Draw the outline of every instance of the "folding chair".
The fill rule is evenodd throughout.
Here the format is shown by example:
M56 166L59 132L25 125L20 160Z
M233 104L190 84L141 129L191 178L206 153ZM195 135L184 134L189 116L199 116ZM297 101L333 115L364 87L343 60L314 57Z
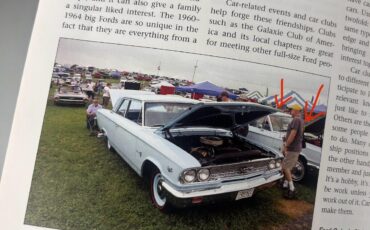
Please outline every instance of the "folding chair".
M95 131L96 131L97 127L97 121L96 116L92 118L91 119L88 115L87 117L86 115L87 129L89 129L91 134L92 133Z

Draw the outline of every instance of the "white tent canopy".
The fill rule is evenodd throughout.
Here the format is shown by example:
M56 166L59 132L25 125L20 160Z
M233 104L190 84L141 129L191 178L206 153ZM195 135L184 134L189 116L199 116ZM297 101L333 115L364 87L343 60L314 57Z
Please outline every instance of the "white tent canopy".
M305 105L305 101L304 98L295 91L291 90L282 97L285 99L291 96L292 98L291 100L286 103L286 105L288 108L293 106L296 105L303 109ZM272 96L261 98L258 100L260 103L264 103L268 105L275 105L275 98L273 94ZM312 107L312 103L310 101L306 101L308 102L308 107L310 108Z

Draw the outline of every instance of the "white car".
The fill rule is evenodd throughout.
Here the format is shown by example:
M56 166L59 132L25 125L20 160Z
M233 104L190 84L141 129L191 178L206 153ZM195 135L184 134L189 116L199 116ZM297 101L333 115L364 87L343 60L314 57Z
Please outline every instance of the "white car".
M75 73L72 78L72 80L76 82L80 82L81 80L81 74L77 74Z
M325 121L325 117L322 117L305 125L304 139L307 147L303 148L296 166L293 170L292 175L294 181L300 181L304 179L306 175L307 169L319 169L320 165L322 146L322 138ZM286 135L287 128L292 119L291 115L284 113L278 112L259 119L258 119L251 123L247 140L249 140L263 143L278 151L282 150L283 137Z
M81 105L85 106L88 102L88 98L86 94L82 91L81 87L77 86L65 85L61 86L59 86L54 95L54 104L57 105Z
M88 81L93 79L92 74L88 72L89 73L85 73L85 80Z
M149 182L151 199L155 207L166 212L171 206L182 207L202 203L208 203L220 198L226 198L236 200L250 197L258 190L269 187L282 178L281 165L282 154L258 143L246 140L240 137L241 133L245 134L248 130L248 122L275 112L272 108L252 103L201 103L197 101L177 96L163 95L128 95L121 97L112 96L113 110L102 109L97 112L97 122L107 141L107 147L116 151L138 174Z

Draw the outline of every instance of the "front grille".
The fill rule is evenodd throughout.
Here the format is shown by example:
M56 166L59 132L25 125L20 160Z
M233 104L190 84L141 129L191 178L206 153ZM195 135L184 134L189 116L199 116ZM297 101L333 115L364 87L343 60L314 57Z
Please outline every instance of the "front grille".
M264 160L252 162L244 162L240 163L223 165L213 166L209 167L210 173L210 180L214 180L218 178L224 178L251 174L255 175L258 174L262 174L268 170L268 166L271 159L267 159L269 160Z
M83 98L75 97L61 97L58 99L63 100L72 100L79 101L83 101Z

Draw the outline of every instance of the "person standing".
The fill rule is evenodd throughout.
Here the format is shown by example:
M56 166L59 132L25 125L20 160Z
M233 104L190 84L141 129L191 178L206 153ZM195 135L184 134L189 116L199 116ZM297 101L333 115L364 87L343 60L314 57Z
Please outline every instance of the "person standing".
M93 100L95 95L94 90L94 86L92 81L90 79L88 83L87 82L86 90L86 94L87 94L90 101Z
M111 84L110 83L106 83L108 84L104 87L103 92L103 106L106 107L108 106L110 98L110 88Z
M216 101L225 102L230 102L229 93L227 91L223 91L219 96L218 100Z
M292 198L295 196L296 192L292 177L291 171L295 166L298 160L300 153L302 149L302 145L304 130L304 122L301 116L301 108L298 106L293 106L290 111L290 113L293 118L290 124L288 125L286 137L283 138L284 142L284 146L283 153L285 157L282 163L282 167L284 175L283 189L287 189L287 193L283 195L287 198Z

